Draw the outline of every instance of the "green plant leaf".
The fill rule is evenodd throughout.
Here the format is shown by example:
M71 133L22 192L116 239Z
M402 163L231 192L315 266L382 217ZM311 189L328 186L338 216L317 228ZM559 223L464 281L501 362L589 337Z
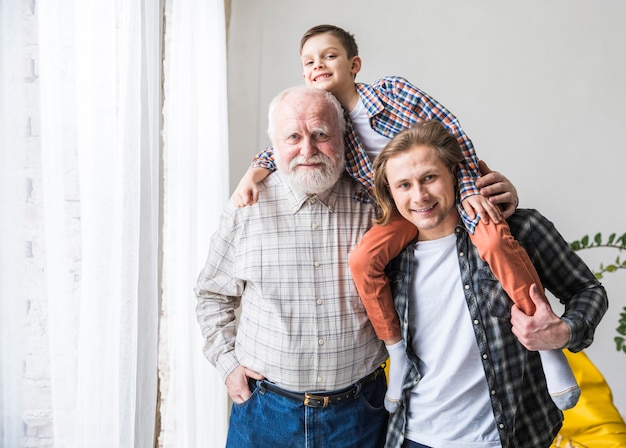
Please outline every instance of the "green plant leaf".
M615 239L616 235L617 234L613 233L609 236L607 243L609 245L613 244L613 243Z
M582 247L587 247L589 242L589 237L586 235L581 239L581 243Z
M598 246L601 245L602 241L602 238L601 233L597 233L594 238L594 241Z
M616 345L616 350L619 351L624 347L624 338L617 336L614 338Z

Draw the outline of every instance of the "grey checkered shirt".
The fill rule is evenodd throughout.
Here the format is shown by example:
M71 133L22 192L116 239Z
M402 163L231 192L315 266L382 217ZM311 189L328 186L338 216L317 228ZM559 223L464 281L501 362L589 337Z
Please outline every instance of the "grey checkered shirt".
M517 340L511 331L510 314L512 303L485 262L480 259L464 228L458 225L456 230L460 272L466 299L488 384L493 412L503 447L520 448L549 447L562 425L562 413L553 403L548 393L538 353L527 351ZM595 329L606 311L608 304L606 292L583 261L575 254L550 221L534 210L519 210L508 220L512 233L529 254L545 287L566 306L562 318L572 331L567 347L574 352L582 350L591 344ZM420 377L415 354L410 351L411 343L408 321L410 275L414 268L413 249L411 245L389 265L387 273L391 282L396 308L400 317L403 336L409 348L410 369L404 384L404 395L419 384ZM406 420L406 409L402 408L390 417L386 447L401 448Z

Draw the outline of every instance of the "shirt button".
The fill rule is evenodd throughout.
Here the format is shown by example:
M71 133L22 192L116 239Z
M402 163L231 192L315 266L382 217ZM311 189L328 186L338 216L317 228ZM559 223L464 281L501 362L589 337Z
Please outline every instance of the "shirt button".
M495 390L491 390L491 395L496 395L496 391Z
M470 286L466 284L465 286L464 284L464 288L467 290L471 289L470 288Z
M504 429L505 425L504 427L504 424L501 423L498 425L500 429Z
M317 380L318 384L319 383L323 382L323 377L318 377Z
M316 262L318 261L314 262L314 266L317 267L321 266L320 265L320 262Z
M478 325L479 324L479 320L477 319L476 319L472 322L476 325Z
M318 305L322 305L323 304L323 300L322 299L318 299L317 302Z
M487 354L483 354L482 357L483 359L487 359L488 358Z
M319 227L320 226L316 223L315 222L312 226L313 231L314 230L317 230Z
M319 345L323 345L324 344L324 340L323 339L319 339L318 342Z
M464 256L464 252L460 251L462 252L459 252L459 256L462 257Z

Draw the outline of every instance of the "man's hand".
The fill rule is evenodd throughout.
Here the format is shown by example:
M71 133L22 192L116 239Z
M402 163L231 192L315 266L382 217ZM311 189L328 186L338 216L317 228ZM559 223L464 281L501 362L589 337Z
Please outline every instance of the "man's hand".
M479 168L482 175L476 182L476 187L480 189L480 194L489 198L491 203L500 205L504 218L507 218L513 214L519 202L517 192L514 186L506 177L499 173L491 170L484 161L479 160Z
M548 301L539 291L535 283L530 288L530 296L536 307L535 315L529 317L515 305L512 307L511 316L512 332L527 349L533 351L559 349L563 348L569 340L570 336L570 331L566 324L553 312Z
M233 370L227 377L225 382L227 389L229 395L233 401L238 404L242 403L248 399L251 395L248 383L248 378L252 378L258 380L264 380L264 376L245 367L240 365Z

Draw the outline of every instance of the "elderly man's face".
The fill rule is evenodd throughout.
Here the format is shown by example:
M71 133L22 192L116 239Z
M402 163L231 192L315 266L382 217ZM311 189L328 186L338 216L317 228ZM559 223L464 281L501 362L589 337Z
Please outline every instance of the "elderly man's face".
M331 188L339 178L344 168L343 141L338 128L336 110L322 98L311 94L295 93L285 97L275 111L274 120L274 149L277 166L294 189L308 195L319 194Z

